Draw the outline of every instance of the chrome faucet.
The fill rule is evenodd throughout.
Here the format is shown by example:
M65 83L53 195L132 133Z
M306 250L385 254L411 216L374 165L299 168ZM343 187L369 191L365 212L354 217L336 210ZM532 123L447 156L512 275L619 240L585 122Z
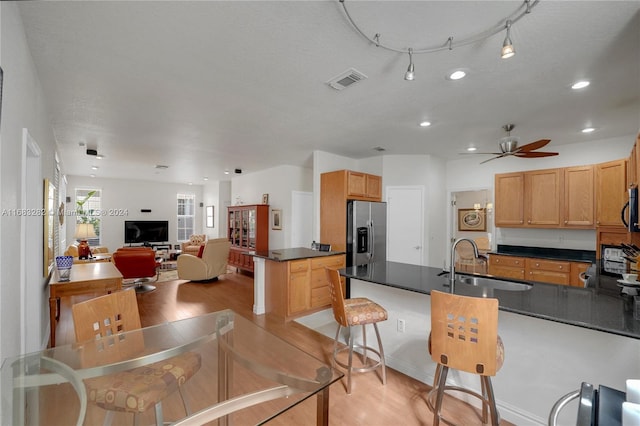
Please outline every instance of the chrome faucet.
M475 258L479 258L479 254L478 249L476 243L472 240L468 238L461 238L454 241L451 248L450 261L450 271L449 275L450 293L454 294L455 276L455 259L456 253L455 249L459 243L465 241L469 242L472 246Z

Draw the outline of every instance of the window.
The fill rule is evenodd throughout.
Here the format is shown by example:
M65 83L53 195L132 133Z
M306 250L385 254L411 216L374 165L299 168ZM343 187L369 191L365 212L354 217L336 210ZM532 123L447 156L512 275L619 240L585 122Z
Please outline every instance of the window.
M178 241L187 241L191 235L194 234L195 212L195 196L192 194L177 194L177 237Z
M76 224L89 224L93 225L93 229L95 236L87 236L88 227L80 227L76 226L76 233L74 236L77 240L86 239L91 247L100 245L101 225L101 189L87 188L82 189L76 188L75 193ZM78 234L79 230L84 235Z

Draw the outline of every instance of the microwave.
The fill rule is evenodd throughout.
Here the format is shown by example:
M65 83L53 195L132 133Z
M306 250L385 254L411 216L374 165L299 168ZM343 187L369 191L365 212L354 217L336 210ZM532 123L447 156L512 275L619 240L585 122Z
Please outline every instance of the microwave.
M621 214L621 218L623 223L629 232L640 232L638 206L638 186L633 187L629 188L629 199L622 209ZM628 209L628 215L626 212Z

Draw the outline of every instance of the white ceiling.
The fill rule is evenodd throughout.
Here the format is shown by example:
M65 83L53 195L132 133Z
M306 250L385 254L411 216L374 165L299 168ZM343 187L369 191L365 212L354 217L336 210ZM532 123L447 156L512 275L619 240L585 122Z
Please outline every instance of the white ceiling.
M50 112L53 129L67 174L202 183L204 175L215 181L227 178L222 171L240 168L246 173L285 164L311 166L312 151L320 150L357 159L381 154L372 148L383 147L387 154L429 154L453 160L469 145L477 145L481 151L496 151L506 123L517 124L513 133L525 143L545 137L553 140L544 150L551 151L558 145L636 134L640 128L640 1L543 1L512 27L511 36L518 55L506 61L499 58L504 32L474 44L440 52L414 55L416 78L412 83L403 79L409 60L408 55L375 47L352 29L338 0L324 1L59 1L19 3L27 37ZM367 34L381 33L383 43L404 49L417 49L444 43L450 35L457 41L498 24L522 3L515 1L346 1L351 15ZM340 92L324 83L352 66L369 78ZM444 79L448 70L466 68L469 76L457 82ZM591 79L592 85L581 91L571 91L570 84L581 78ZM82 142L106 156L100 161L86 155ZM579 132L586 125L598 129L588 136ZM425 118L434 124L427 129L417 126ZM166 171L155 170L157 163L170 166Z

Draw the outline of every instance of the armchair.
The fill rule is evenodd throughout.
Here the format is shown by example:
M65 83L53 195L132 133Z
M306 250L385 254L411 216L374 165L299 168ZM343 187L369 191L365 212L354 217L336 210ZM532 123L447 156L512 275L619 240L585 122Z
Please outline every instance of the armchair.
M179 279L195 281L204 281L216 278L220 275L226 274L229 251L231 243L225 238L207 240L201 258L190 254L181 254L177 259L177 269Z
M78 246L78 242L76 242L68 246L64 253L65 256L71 256L77 259L79 256ZM102 246L93 246L95 247L90 247L90 250L92 254L93 255L101 253L108 253L108 249L106 247Z
M134 279L135 290L138 294L155 290L155 286L149 284L145 284L143 278L155 277L156 281L158 278L160 263L156 261L154 249L143 247L126 247L120 248L112 254L112 261L123 276L124 279Z
M206 234L194 234L189 237L189 240L185 241L186 242L181 243L181 254L191 254L197 256L201 246L205 244L206 240Z

